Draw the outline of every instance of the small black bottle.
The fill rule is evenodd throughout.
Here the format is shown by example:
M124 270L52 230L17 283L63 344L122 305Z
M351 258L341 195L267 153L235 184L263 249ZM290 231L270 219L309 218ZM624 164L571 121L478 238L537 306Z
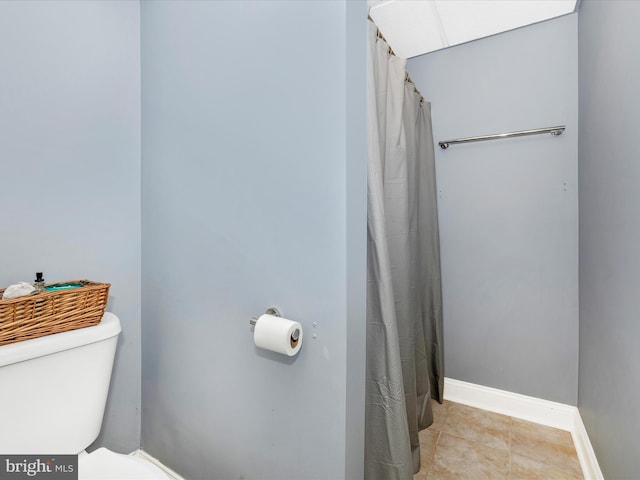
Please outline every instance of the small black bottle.
M33 285L35 287L35 291L37 292L41 291L45 291L45 281L43 277L43 273L41 272L36 272L36 278Z

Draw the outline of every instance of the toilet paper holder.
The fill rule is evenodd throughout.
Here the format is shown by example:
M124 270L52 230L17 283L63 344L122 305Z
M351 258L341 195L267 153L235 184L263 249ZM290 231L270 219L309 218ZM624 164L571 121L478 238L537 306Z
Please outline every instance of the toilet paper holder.
M276 316L277 317L281 317L280 311L275 307L271 307L267 309L266 309L264 313L268 315ZM294 342L298 342L297 341L300 336L300 332L297 328L293 333L291 337L291 338ZM254 317L251 317L250 322L249 320L250 325L255 326L257 322L258 318Z
M271 307L264 311L265 315L266 314L278 317L282 317L279 311L276 307ZM251 325L255 326L257 322L258 318L256 317L251 317L250 324Z

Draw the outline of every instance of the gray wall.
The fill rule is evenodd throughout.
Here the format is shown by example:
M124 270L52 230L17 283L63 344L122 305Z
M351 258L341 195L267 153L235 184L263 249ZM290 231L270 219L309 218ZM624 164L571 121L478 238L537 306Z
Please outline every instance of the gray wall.
M368 6L365 1L346 0L346 7L346 136L347 158L346 164L347 252L347 364L346 419L345 480L361 480L364 474L364 442L365 430L364 401L366 370L366 288L365 284L367 264L366 255L367 223L367 174L368 170L367 131L367 91L363 87L367 82L366 48L368 24L365 20Z
M577 140L578 136L577 81L577 15L571 15L411 59L407 67L415 83L432 105L434 137L439 140L565 124L568 130L561 137L537 136L452 146L449 150L436 152L443 281L446 377L575 405L577 400L578 338Z
M140 445L140 146L139 7L137 2L1 2L0 6L0 155L2 168L0 172L0 250L2 254L0 285L33 280L35 271L44 271L48 282L84 278L113 283L108 309L119 316L123 326L102 434L97 443L128 454Z
M638 344L640 329L637 300L640 289L640 188L640 158L638 142L638 128L640 124L640 97L637 91L640 80L640 60L636 41L637 27L640 22L640 2L622 1L582 1L579 21L580 73L580 345L579 408L605 478L612 480L638 478L640 470L638 422L640 351Z
M362 467L362 432L348 428L353 413L361 423L363 399L362 373L363 369L364 287L364 248L356 249L365 245L364 220L366 216L364 130L366 115L363 99L346 98L364 84L364 35L346 37L354 21L363 25L366 11L362 3L347 7L347 2L149 2L142 3L143 166L142 170L143 252L143 448L188 478L260 479L355 478ZM280 307L284 316L301 321L305 329L305 342L298 357L287 358L255 348L248 319L272 305ZM360 136L362 144L347 142L347 134ZM360 380L348 388L347 377ZM348 69L349 53L357 62ZM362 350L354 356L352 346Z

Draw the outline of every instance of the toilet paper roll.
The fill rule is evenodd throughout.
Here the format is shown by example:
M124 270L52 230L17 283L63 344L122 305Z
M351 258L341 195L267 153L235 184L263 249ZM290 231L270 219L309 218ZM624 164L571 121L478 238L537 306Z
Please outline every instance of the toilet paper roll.
M254 333L254 342L256 346L265 349L290 356L296 355L301 347L303 334L302 327L300 323L283 318L267 314L262 314L256 322Z

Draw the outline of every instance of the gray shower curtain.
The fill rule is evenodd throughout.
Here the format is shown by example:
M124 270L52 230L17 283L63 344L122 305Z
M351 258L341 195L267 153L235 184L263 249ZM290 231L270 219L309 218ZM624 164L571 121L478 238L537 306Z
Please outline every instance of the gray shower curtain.
M442 401L444 379L442 341L442 306L433 140L431 130L430 107L406 80L406 60L390 55L387 43L377 37L375 25L369 22L368 95L369 121L368 216L367 363L365 480L410 480L419 469L420 459L418 432L432 424L431 398Z

